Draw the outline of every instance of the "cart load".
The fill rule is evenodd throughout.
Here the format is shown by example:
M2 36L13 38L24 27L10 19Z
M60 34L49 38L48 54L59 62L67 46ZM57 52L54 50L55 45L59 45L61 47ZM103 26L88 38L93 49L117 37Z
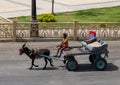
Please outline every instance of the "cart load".
M100 54L104 54L107 50L108 44L106 44L103 40L96 38L95 38L91 40L86 40L82 42L82 46L85 47L85 50L90 52Z

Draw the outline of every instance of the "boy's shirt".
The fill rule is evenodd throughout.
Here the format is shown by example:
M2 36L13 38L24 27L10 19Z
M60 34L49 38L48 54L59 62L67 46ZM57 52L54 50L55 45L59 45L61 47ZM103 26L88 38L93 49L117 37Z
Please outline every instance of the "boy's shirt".
M68 39L66 38L67 39L63 38L62 42L64 47L68 47Z

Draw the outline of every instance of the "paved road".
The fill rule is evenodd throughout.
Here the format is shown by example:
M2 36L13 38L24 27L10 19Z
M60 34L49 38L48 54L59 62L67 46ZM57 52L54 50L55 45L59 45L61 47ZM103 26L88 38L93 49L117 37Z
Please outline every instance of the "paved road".
M36 64L40 65L39 66L39 68L35 68L34 70L29 70L28 68L30 65L30 59L25 55L19 56L18 53L18 49L22 46L23 42L6 42L4 43L0 42L0 85L119 85L120 83L120 60L120 50L119 52L120 46L120 41L105 41L108 43L110 52L109 54L109 58L107 59L108 65L107 69L104 71L95 71L92 66L89 62L88 60L88 56L76 56L76 58L79 63L79 67L78 71L74 72L70 72L66 70L62 62L54 60L54 67L50 67L49 64L47 70L43 70L40 68L42 68L44 64L43 59L37 60L36 59ZM54 54L56 53L56 49L54 48L49 48L53 46L54 46L60 42L30 42L26 44L28 45L27 46L31 48L38 48L36 49L42 48L46 48L46 47L50 49L52 54ZM71 46L80 45L80 42L74 41L70 41L70 44Z
M70 0L55 0L55 7L54 11L57 12L63 12L67 11L80 10L92 8L106 7L115 6L120 6L120 0L76 0L78 1ZM31 0L0 0L0 16L7 17L7 18L12 17L23 16L27 15L31 15ZM51 13L51 0L36 0L37 4L37 12L38 14L45 13Z

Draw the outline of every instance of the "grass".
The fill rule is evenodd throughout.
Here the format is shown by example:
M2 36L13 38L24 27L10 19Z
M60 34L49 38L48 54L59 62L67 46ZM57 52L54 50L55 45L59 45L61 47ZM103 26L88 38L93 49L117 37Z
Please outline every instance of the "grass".
M55 18L57 22L71 22L75 21L84 22L120 22L120 6L117 6L113 7L109 7L101 8L97 8L85 10L81 10L69 12L57 13L55 14ZM20 16L22 17L18 17L17 20L17 21L26 22L30 21L30 16Z
M56 20L59 22L68 21L74 21L74 20L82 22L120 22L120 10L119 12L120 6L116 6L118 7L112 7L100 8L85 10L83 10L71 12L59 13L55 15Z
M21 17L9 18L14 21L14 20L20 22L30 22L31 21L31 17L29 16L19 16Z

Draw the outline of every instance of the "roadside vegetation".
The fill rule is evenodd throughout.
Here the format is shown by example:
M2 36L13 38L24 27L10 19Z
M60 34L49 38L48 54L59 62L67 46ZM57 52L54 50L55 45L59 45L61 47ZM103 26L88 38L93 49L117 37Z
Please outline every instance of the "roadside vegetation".
M110 7L100 8L96 8L84 10L81 10L69 12L56 13L54 16L54 19L56 19L52 21L61 22L71 22L75 21L84 22L120 22L120 6L116 6L114 7ZM20 16L22 17L12 18L12 20L14 20L22 22L27 22L31 21L31 20L30 16ZM38 16L40 16L39 14Z

